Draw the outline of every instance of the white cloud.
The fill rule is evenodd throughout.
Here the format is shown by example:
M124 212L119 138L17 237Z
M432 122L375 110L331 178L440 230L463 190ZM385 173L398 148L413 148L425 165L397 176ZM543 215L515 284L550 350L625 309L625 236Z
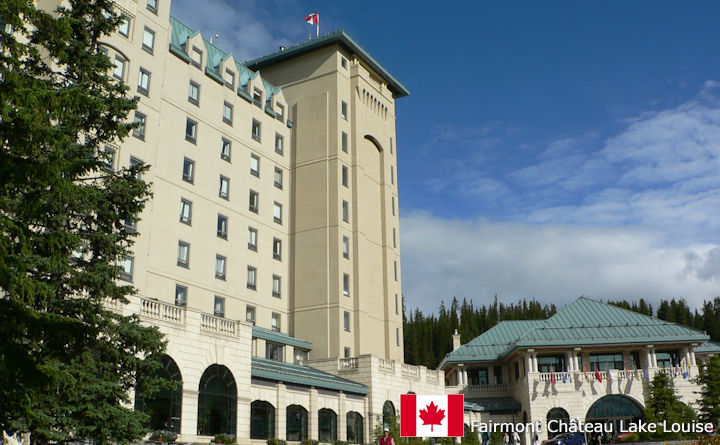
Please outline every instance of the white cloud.
M663 234L641 228L618 228L495 222L480 219L476 220L444 219L425 212L414 212L401 217L403 289L408 306L436 312L440 300L467 297L486 305L495 294L503 301L514 301L518 298L536 298L545 303L566 304L581 295L602 299L644 298L656 301L664 297L685 297L692 306L720 293L720 245L700 244L680 248L663 245Z

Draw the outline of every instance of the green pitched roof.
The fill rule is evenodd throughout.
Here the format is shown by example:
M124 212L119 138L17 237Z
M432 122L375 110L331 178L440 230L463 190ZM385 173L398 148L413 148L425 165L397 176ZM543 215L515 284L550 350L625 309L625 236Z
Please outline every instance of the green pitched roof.
M256 70L311 51L320 48L336 44L344 47L358 57L386 81L395 98L402 97L409 95L408 89L401 83L380 64L348 34L344 30L340 29L332 32L320 37L253 60L245 63L249 68Z
M658 343L701 342L710 339L707 335L685 326L669 322L583 297L581 297L563 308L547 320L529 321L504 321L446 356L441 364L483 361L501 361L517 348L525 348L563 346L584 346L597 345Z
M694 348L694 353L707 354L720 354L720 344L710 341L706 341L699 346Z
M251 377L265 379L300 385L334 390L365 395L368 393L368 389L365 385L330 374L310 367L275 361L257 357L252 357L251 362Z
M300 348L307 350L311 350L313 345L309 342L293 337L283 333L256 326L253 326L252 331L252 336L255 338L259 338L273 342Z

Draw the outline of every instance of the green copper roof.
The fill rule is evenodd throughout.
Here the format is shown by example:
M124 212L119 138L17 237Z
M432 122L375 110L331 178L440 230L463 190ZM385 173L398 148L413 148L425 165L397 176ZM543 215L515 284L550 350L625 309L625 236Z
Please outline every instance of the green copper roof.
M464 404L464 409L466 410L478 412L519 412L521 408L521 404L511 397L494 397L492 398L485 398L465 399Z
M309 342L293 337L283 333L274 331L256 326L253 326L252 331L252 336L255 338L260 338L268 341L300 348L307 350L311 350L313 345Z
M356 382L332 375L310 367L275 361L252 356L251 365L251 377L265 379L300 385L334 390L366 395L369 392L367 386Z
M186 45L188 39L200 32L192 29L175 18L170 16L169 21L172 29L170 47L170 51L187 62L191 62ZM222 84L223 82L222 73L218 72L220 63L230 57L230 54L223 51L212 43L207 40L203 39L204 51L206 59L206 74ZM248 101L252 101L251 96L247 90L248 83L250 79L254 79L258 74L242 64L236 61L238 94ZM268 100L282 89L275 86L263 79L263 85L265 89L266 100Z
M707 354L720 354L720 344L710 341L706 341L699 346L694 348L694 353Z
M335 44L339 44L351 52L355 54L365 63L386 81L395 98L408 96L409 92L405 86L401 83L380 64L348 34L344 30L340 29L332 32L320 37L253 60L245 63L249 68L256 70L311 51L316 49Z
M665 321L583 297L580 297L548 319L535 321L504 321L446 356L441 364L486 361L501 361L517 348L585 346L597 345L702 342L710 339L707 335L685 326Z

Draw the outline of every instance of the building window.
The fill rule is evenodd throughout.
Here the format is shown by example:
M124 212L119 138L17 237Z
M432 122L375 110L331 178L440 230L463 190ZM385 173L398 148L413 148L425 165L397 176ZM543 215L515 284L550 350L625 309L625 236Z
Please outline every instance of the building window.
M271 320L271 327L273 331L281 332L281 317L279 313L272 313Z
M254 213L258 213L259 211L259 195L256 191L250 190L249 195L249 210Z
M257 251L257 244L258 234L257 229L250 227L248 229L248 249L255 251Z
M218 254L216 254L215 277L216 278L222 280L226 280L226 257Z
M601 370L616 369L620 370L624 369L622 353L605 353L601 354L590 354L590 358L591 370L596 369ZM555 369L556 371L559 369Z
M229 200L229 178L225 177L221 175L219 179L220 179L219 186L219 197L223 199Z
M254 119L252 121L252 131L251 135L253 139L259 142L261 141L261 124L258 120Z
M147 0L147 9L156 14L157 14L158 10L158 0Z
M515 361L514 366L515 381L518 381L520 377L520 372L519 361Z
M222 159L229 162L231 161L231 150L232 146L231 141L228 140L224 138L222 138L221 149L221 159Z
M218 214L217 223L217 237L227 240L228 224L228 219L225 215Z
M390 141L390 154L393 154L393 139L391 136Z
M277 167L275 167L274 172L274 186L279 189L283 189L283 172L281 168Z
M282 205L276 202L274 202L273 214L274 222L281 224L282 224Z
M348 332L350 332L350 314L348 311L344 311L343 314L343 320L344 330Z
M214 298L214 315L217 317L224 318L225 316L225 298L216 295Z
M113 76L122 82L124 80L125 66L126 60L122 56L116 55L115 58L113 72Z
M344 357L346 358L350 358L351 356L351 348L349 347L344 347Z
M548 373L553 371L558 372L565 366L565 360L563 356L559 355L549 355L545 356L538 356L537 359L538 372L543 373Z
M230 103L226 102L224 102L223 107L223 122L228 123L226 124L232 125L233 119L233 107Z
M396 229L394 228L392 229L393 239L393 248L396 248L397 246L396 233Z
M121 19L118 30L118 32L122 35L126 37L129 37L130 29L130 19L127 17L123 15L120 19Z
M341 168L341 182L343 186L348 187L348 176L349 174L348 167L344 165Z
M255 88L253 92L253 102L257 107L262 108L262 91L256 88Z
M299 364L304 361L308 361L308 351L296 348L295 347L294 354L294 362L295 364ZM328 441L328 443L333 443L329 441ZM321 438L324 436L320 436Z
M279 361L282 362L283 360L283 345L278 344L270 342L266 342L266 351L265 358L269 360Z
M342 68L347 69L347 59L345 57L341 57L341 64Z
M276 133L275 144L275 152L281 155L285 154L284 153L284 139L282 135Z
M197 140L197 122L187 117L186 122L186 128L185 139L191 143L195 144Z
M349 239L347 236L343 236L342 239L342 249L343 257L347 259L349 259L349 253L350 249L349 244Z
M141 140L145 140L146 124L146 116L142 113L136 111L134 117L134 124L136 125L132 133L133 136Z
M144 29L142 45L142 49L151 54L153 53L154 46L155 32L146 27Z
M194 171L195 163L192 159L184 158L183 165L183 172L182 179L187 182L192 183L194 182Z
M281 240L277 238L273 238L273 258L277 260L281 260L282 246L282 242Z
M393 195L391 198L391 203L392 215L395 216L395 198Z
M248 305L246 307L246 321L254 325L255 325L256 319L256 309L254 306Z
M255 267L249 266L247 268L247 288L252 290L256 290L257 276L257 271Z
M114 171L115 157L115 151L113 148L105 146L103 155L102 160L103 158L103 168L110 172Z
M400 338L399 329L400 328L396 327L396 346L400 346Z
M181 199L180 219L179 217L180 222L190 225L192 218L192 202L185 199Z
M341 148L343 152L347 153L348 151L348 135L347 133L343 131L341 135Z
M282 122L284 122L285 116L285 109L284 105L278 103L277 105L276 103L277 111L277 118Z
M494 366L493 369L493 383L496 384L501 384L503 383L502 372L502 367L500 366Z
M179 306L183 306L183 307L187 305L187 299L188 289L186 286L178 285L176 283L175 301L175 305Z
M391 180L391 184L393 184L395 183L394 174L394 166L390 166Z
M250 430L250 438L266 440L275 436L275 409L272 404L265 401L256 400L251 403Z
M133 280L134 261L134 257L130 256L124 256L120 263L121 269L119 276L120 279L128 282L132 282Z
M275 297L280 298L281 296L281 277L273 274L272 279L272 296Z
M399 315L399 300L397 292L394 296L395 306L395 311L396 315Z
M345 273L343 275L343 295L348 296L350 295L350 278L349 274Z
M181 267L188 268L189 266L189 254L190 244L182 241L178 241L178 246L177 265Z
M150 77L151 73L143 68L140 68L139 71L138 84L137 91L145 96L149 96L149 91Z
M200 69L202 65L203 53L199 48L193 46L191 54L191 61L192 65Z
M224 78L225 83L229 88L233 89L234 87L235 77L235 73L232 71L226 68Z
M341 116L342 118L347 120L348 114L348 106L347 102L343 101L341 103Z
M344 222L349 222L349 203L343 199L342 204L342 218Z
M394 264L394 280L397 281L398 281L398 273L397 260L395 260L393 264Z
M189 83L188 100L190 102L194 104L195 105L199 105L199 103L200 85L195 82L191 80Z
M252 154L251 153L250 168L250 173L255 176L259 178L260 160L259 156Z
M143 162L143 161L139 159L132 156L131 155L129 162L129 168L132 169L136 168L144 163ZM142 172L138 171L135 176L136 180L141 178L141 173Z
M477 368L475 369L470 369L467 371L468 381L469 385L486 385L489 383L488 376L488 368Z

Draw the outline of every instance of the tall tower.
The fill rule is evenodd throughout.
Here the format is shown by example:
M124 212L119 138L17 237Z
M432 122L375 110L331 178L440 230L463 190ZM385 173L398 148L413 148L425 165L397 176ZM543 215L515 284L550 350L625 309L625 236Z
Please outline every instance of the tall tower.
M372 354L387 359L403 360L402 321L395 114L394 99L408 95L407 89L379 64L344 31L338 31L247 63L248 68L262 71L264 78L283 89L296 124L293 130L292 186L291 257L291 334L313 342L312 359Z

